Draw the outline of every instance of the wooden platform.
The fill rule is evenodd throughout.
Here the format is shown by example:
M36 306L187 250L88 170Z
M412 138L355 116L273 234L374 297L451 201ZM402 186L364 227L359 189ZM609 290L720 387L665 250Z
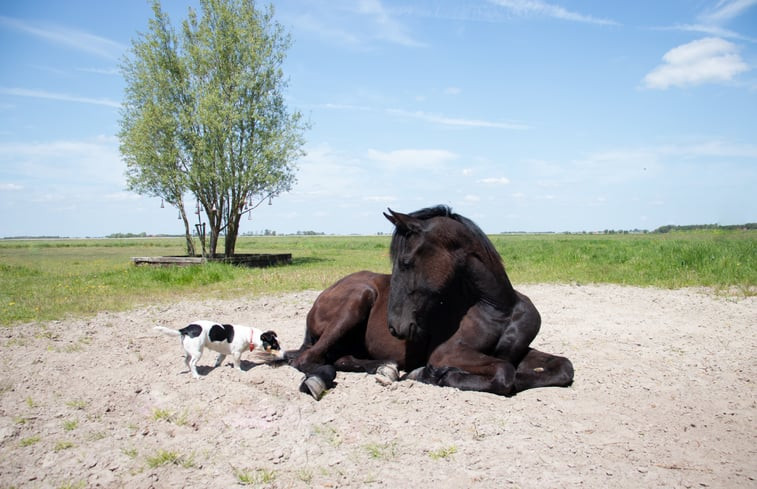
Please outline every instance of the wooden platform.
M288 253L283 254L237 254L229 258L222 256L211 258L204 258L200 256L170 256L136 257L132 258L133 263L138 266L142 265L165 266L186 266L197 265L209 262L217 262L228 263L241 266L256 267L264 267L278 265L291 264L292 260L292 255Z

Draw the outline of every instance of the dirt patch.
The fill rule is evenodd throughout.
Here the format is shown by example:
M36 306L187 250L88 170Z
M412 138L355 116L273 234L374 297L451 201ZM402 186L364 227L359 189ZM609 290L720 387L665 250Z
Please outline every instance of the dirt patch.
M305 316L318 292L153 306L120 313L103 312L92 318L13 326L2 330L2 363L6 373L0 382L0 487L232 487L247 483L253 487L297 488L420 487L450 488L473 487L757 487L756 298L725 298L704 290L666 290L612 286L530 285L519 289L531 297L542 315L543 327L533 346L571 358L577 371L573 387L530 390L509 398L401 381L384 388L369 375L338 373L338 385L319 402L297 391L302 374L288 367L270 367L248 352L241 373L227 365L212 370L215 354L206 350L198 382L186 372L179 342L152 331L153 324L180 327L194 319L206 318L274 329L286 348L297 348L303 337Z

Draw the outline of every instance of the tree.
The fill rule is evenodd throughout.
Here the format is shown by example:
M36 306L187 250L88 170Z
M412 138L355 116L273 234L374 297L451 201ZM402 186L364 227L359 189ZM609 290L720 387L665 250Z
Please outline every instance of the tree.
M159 0L155 0L148 32L140 35L122 64L126 87L120 123L121 152L127 164L127 183L130 189L140 193L159 197L178 208L184 223L189 253L195 253L191 248L191 229L184 207L184 196L189 192L205 214L210 228L210 255L215 256L220 234L225 233L225 255L233 256L242 216L291 188L295 182L296 160L303 155L304 131L309 127L298 111L288 112L282 91L289 85L281 67L292 39L275 20L272 5L260 12L251 0L200 0L201 16L190 9L179 38L174 32Z

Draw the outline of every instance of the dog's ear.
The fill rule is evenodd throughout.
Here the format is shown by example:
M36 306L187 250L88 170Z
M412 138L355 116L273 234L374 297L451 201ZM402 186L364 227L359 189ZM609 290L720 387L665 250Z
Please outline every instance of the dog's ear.
M267 331L261 334L261 340L263 343L265 351L276 350L280 350L280 346L277 339L276 333L273 331Z
M275 331L269 330L264 333L264 334L271 335L274 337L277 337L277 335Z

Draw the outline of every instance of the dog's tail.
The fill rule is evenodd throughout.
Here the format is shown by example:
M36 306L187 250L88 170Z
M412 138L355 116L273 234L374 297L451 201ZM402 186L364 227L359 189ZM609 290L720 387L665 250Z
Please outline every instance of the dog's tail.
M178 330L177 330L161 326L155 326L153 329L167 335L174 336L180 336L183 334Z

